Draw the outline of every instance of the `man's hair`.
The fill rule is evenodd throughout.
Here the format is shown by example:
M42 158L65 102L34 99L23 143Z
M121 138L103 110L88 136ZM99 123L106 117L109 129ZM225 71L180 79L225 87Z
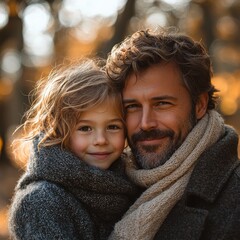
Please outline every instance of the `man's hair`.
M191 96L193 103L196 103L200 94L207 92L209 97L208 109L214 109L216 104L216 96L213 94L218 91L211 83L212 71L210 58L202 44L183 34L178 33L175 29L166 29L160 28L152 32L150 29L139 31L128 37L120 43L114 46L108 57L106 65L106 71L121 92L124 88L127 77L132 73L140 73L155 64L165 64L171 62L175 63L178 67L182 75L182 79Z

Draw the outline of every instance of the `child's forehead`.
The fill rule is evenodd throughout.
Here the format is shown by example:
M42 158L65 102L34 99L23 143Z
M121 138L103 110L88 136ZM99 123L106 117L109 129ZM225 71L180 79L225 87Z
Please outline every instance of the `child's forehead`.
M107 98L98 103L94 104L93 103L87 106L86 105L84 109L80 109L80 107L76 113L77 118L81 117L83 115L88 112L110 112L114 113L113 112L121 117L122 117L123 113L123 109L122 105L121 98L120 99L113 96L108 96Z
M110 97L106 99L100 103L92 107L92 109L90 106L89 110L98 109L105 109L107 111L114 110L115 112L119 112L121 111L120 106L121 102L120 104L119 100L113 97Z
M121 104L122 100L118 97L114 96L108 96L107 98L102 101L99 105L108 105L110 107L115 107L117 105Z
M114 102L108 101L104 102L103 102L91 108L86 109L86 110L81 112L81 114L79 114L77 121L83 123L81 122L97 123L95 122L102 123L107 123L115 121L123 121L123 115L119 107L114 104Z

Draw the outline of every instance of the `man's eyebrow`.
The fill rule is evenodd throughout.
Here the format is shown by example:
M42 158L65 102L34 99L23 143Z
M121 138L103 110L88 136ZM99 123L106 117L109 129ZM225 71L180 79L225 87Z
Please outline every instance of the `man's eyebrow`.
M137 102L137 100L133 99L123 99L123 102L124 104L129 103Z
M170 100L176 100L177 98L172 96L166 95L161 96L153 97L152 100L167 100L165 99Z
M168 95L165 95L161 96L157 96L150 99L153 100L155 101L158 100L175 100L178 98ZM124 104L131 103L139 102L135 99L123 99L123 102Z

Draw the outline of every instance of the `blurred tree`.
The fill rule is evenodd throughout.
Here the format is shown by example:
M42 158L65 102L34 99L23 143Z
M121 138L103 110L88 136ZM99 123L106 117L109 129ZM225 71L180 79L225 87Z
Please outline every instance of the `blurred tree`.
M8 156L6 152L6 147L7 135L8 127L14 122L19 121L20 115L18 115L16 110L20 107L22 101L17 97L21 97L18 91L13 91L17 88L21 88L21 76L19 68L17 74L9 68L13 66L6 66L4 70L3 66L0 75L1 79L1 83L0 81L3 96L7 87L11 89L8 96L0 99L0 112L5 114L1 114L0 127L0 134L3 143L1 155L1 162L9 162ZM2 29L0 31L0 45L1 63L2 67L5 60L7 64L15 64L11 62L8 53L14 53L17 55L21 52L23 47L22 26L22 21L18 14L18 4L14 1L8 1L9 13L9 17L7 25Z
M114 31L113 29L114 34L113 34L112 38L102 44L96 49L96 53L100 56L104 58L106 58L108 53L109 53L114 45L124 39L124 38L128 32L129 24L131 18L135 16L135 8L136 0L127 0L124 9L118 16L116 21L114 25Z
M209 51L213 61L213 66L215 74L214 83L221 92L221 101L220 110L229 124L234 125L240 132L240 80L240 0L234 0L111 0L0 0L0 137L0 163L11 163L7 150L10 135L15 127L20 124L23 114L28 109L29 103L28 94L33 88L37 80L44 76L55 66L62 63L64 59L75 59L85 55L106 57L113 46L121 41L128 35L142 28L155 28L159 26L175 26L195 39L203 42ZM3 7L8 15L6 23L2 25ZM97 8L102 9L96 12ZM5 197L8 198L8 192ZM38 35L35 33L39 30Z
M212 13L212 9L214 6L212 1L203 1L198 3L201 8L202 8L203 14L203 22L201 27L200 32L203 33L203 37L205 44L205 45L207 48L209 50L212 43L215 38L214 33L214 27L216 24L216 19Z
M0 74L0 112L5 114L1 114L0 123L0 136L2 144L0 151L1 162L10 164L11 162L7 153L8 140L11 140L12 129L10 132L9 127L15 127L20 124L23 115L29 104L27 95L32 89L34 83L30 84L26 82L31 76L36 75L36 69L32 68L30 69L22 64L26 54L23 50L24 49L23 28L23 20L21 14L29 5L39 3L47 2L51 6L52 14L58 19L55 11L55 6L61 2L60 0L49 0L45 1L39 0L27 0L23 1L19 0L7 0L9 1L4 1L7 7L9 14L7 23L0 31L0 50L1 64L2 66ZM11 71L11 67L14 67L14 63L10 60L19 60L19 69L16 69L16 72ZM14 53L18 59L11 59L7 53ZM4 70L3 62L7 62L6 63L8 70Z
M240 45L239 47L240 35L239 29L240 23L240 0L221 0L217 1L209 0L153 0L149 1L143 0L126 0L118 1L123 3L121 8L116 10L117 14L116 18L107 16L104 22L103 17L98 14L92 15L91 14L85 15L81 12L83 5L78 5L85 1L61 0L6 0L1 2L7 4L9 11L9 16L8 23L0 31L0 59L1 57L0 87L0 108L0 112L5 114L1 116L0 123L0 137L2 137L4 146L1 156L1 160L7 161L5 146L7 138L8 129L10 125L18 125L24 112L28 107L28 100L27 96L37 80L44 71L48 72L51 68L66 58L76 58L85 55L98 55L105 58L114 45L122 40L126 36L139 29L148 27L153 28L160 26L175 26L182 31L187 33L197 40L201 40L209 50L213 60L215 73L233 72L240 68ZM24 13L27 8L31 6L36 6L38 3L38 10L49 11L48 21L46 29L42 33L54 47L47 47L44 43L37 48L39 56L29 52L27 44L39 39L36 37L26 36L26 28L24 31ZM20 59L20 68L13 72L7 73L3 68L4 59L8 51L17 58ZM87 30L95 33L96 38L91 40L91 33L86 31ZM43 51L48 51L48 56L43 58ZM65 22L61 20L64 8ZM239 101L239 97L235 97L234 102ZM74 9L78 8L78 12L73 13ZM34 23L34 15L32 15L32 20ZM109 0L97 0L105 2ZM114 21L112 25L108 21ZM34 28L33 23L30 27Z

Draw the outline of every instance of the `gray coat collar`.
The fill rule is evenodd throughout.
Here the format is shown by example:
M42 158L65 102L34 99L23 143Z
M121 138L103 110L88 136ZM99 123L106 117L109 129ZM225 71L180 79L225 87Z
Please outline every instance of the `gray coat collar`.
M227 184L227 182L233 175L234 170L240 163L237 156L237 151L238 137L235 131L226 125L224 135L220 138L218 142L213 145L201 155L195 167L185 191L183 198L176 204L160 228L154 239L159 240L194 240L205 239L205 233L209 236L207 239L220 239L220 236L225 235L227 230L221 221L222 226L215 225L217 221L216 218L222 216L222 208L218 206L214 210L214 214L211 210L214 201L219 200L223 204L222 200L219 196L226 187L229 189L233 184ZM234 207L228 209L231 215L235 208ZM229 238L224 236L223 239L232 239L234 238ZM213 233L209 233L210 229L212 229ZM214 224L210 224L212 220ZM207 219L211 219L208 222Z
M201 155L196 166L195 167L188 184L185 192L187 197L193 195L199 197L208 202L213 202L216 198L221 190L224 184L228 179L234 170L240 163L237 157L238 136L234 129L228 126L225 126L225 132L221 139L212 146Z

